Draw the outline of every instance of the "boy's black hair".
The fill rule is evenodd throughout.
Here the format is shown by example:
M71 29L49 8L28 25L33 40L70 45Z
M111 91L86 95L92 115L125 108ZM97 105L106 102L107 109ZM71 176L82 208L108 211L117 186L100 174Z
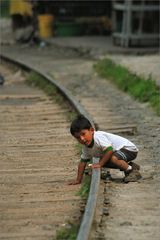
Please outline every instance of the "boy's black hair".
M73 121L71 124L70 131L73 136L74 134L81 131L82 130L87 129L89 130L92 126L89 120L83 115L78 115Z

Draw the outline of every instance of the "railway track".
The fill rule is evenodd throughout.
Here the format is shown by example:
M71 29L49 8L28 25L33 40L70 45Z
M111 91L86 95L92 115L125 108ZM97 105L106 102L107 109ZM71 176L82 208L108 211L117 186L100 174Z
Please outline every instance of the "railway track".
M66 224L68 220L75 221L79 221L80 214L79 207L81 200L79 196L76 197L77 187L66 185L74 176L76 167L75 162L78 157L75 147L75 143L72 139L68 130L70 123L66 115L70 113L70 109L61 105L47 96L40 90L26 85L25 81L25 77L21 70L14 70L7 66L2 64L0 68L1 72L5 78L5 85L0 87L0 129L1 133L0 158L0 190L1 194L0 201L0 239L13 240L32 239L36 240L51 239L55 237L57 229Z
M94 87L88 82L88 84L85 83L87 87L87 91L84 91L79 94L79 88L75 88L73 92L76 98L84 106L88 113L88 117L93 116L94 122L98 123L101 128L105 130L109 130L116 133L128 133L133 134L136 130L136 126L132 124L127 124L124 118L116 115L111 111L109 100L104 92L99 97L94 91ZM47 125L52 138L53 131L57 139L59 137L58 144L54 142L54 147L57 151L58 156L63 157L60 159L66 159L66 151L68 151L69 157L72 161L73 158L78 160L78 155L74 152L73 143L69 136L65 133L60 131L60 134L57 133L57 115L54 123L53 121L54 117L52 118L51 114L54 111L53 106L50 105L50 101L45 99L45 101L42 96L40 100L38 105L37 103L34 110L37 114L42 115L46 119L43 115L43 111L45 114L45 116L50 116L51 118L47 118L47 122L48 123L44 125L43 121L37 124L37 120L33 120L32 124L28 121L27 133L35 130L33 129L37 129L38 133L41 131L41 127ZM89 197L89 202L86 208L87 215L84 216L77 239L79 240L83 239L84 240L89 238L89 236L94 236L92 239L96 238L95 234L91 232L92 224L94 216L99 188L99 186L95 184L90 184L96 186L96 190L91 188L92 199L95 198L94 204L92 206L92 201ZM44 146L42 140L35 145L35 139L33 139L33 143L27 145L25 141L25 146L23 150L26 155L31 150L27 148L34 147L32 150L31 157L32 159L32 153L39 151L40 155L42 153L44 157L41 164L44 164L44 158L48 157L50 150L53 154L53 141L48 143L44 140ZM76 207L80 200L78 197L73 196L73 193L76 188L72 187L73 189L69 190L72 192L72 197L70 197L69 201L69 211L74 212L74 208L75 207L75 211L74 218L76 219L79 214L78 210ZM68 82L69 83L71 92L74 87L74 79L62 76L57 74L56 77L63 86L67 87ZM54 181L58 182L59 175L57 174L53 177L53 170L49 169L41 169L45 171L45 173L42 179L39 175L41 184L47 180L45 180L46 174L49 179L48 181L52 182L49 177ZM71 173L68 172L67 177L65 172L60 173L61 180L61 184L63 184L62 192L65 192L66 186L64 186L64 182L68 180L75 175L76 166L74 166ZM69 124L63 120L63 129L65 128L68 132ZM66 140L61 143L60 139L62 135L66 135ZM54 168L58 164L52 165L50 161L47 165L45 161L45 166L48 165ZM53 194L50 195L49 201L53 202ZM94 178L95 183L99 179L99 175ZM63 146L64 146L66 141L68 146L64 149ZM34 173L41 175L41 173L35 170ZM67 200L67 196L65 200L62 195L62 202ZM49 225L52 230L51 231L53 234L53 230L50 223ZM73 99L75 109L76 107L76 103ZM31 112L28 111L27 115L30 116ZM30 168L28 174L32 174ZM88 89L91 94L87 95ZM60 122L61 116L58 120L58 124ZM61 123L60 129L62 129L62 121ZM58 208L55 206L54 212ZM14 126L10 129L16 129ZM86 223L89 223L89 226L86 226ZM48 135L44 137L45 140L48 136ZM65 165L66 163L66 167L68 163L66 160ZM76 67L73 71L77 71ZM95 95L96 97L96 101L94 101ZM23 131L23 123L21 131ZM57 170L61 170L60 166ZM61 152L62 147L64 151ZM43 107L40 107L42 103ZM71 205L74 205L73 209ZM85 220L87 216L88 220ZM69 141L71 144L68 145ZM59 109L60 113L62 111ZM66 114L66 109L64 111ZM102 111L103 113L103 118L102 115ZM23 146L19 146L20 148ZM71 160L69 163L71 164ZM49 208L51 207L49 204ZM94 205L94 209L92 208ZM37 215L41 213L39 212ZM58 212L56 215L58 216Z

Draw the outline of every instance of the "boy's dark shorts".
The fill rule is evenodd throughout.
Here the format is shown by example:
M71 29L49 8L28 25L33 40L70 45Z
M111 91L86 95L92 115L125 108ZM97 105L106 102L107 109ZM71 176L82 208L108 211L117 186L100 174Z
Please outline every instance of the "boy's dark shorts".
M119 160L123 160L127 162L129 162L133 160L137 157L138 152L129 151L129 150L122 148L122 149L115 151L112 156L116 156ZM115 167L112 163L108 162L104 167L113 168Z
M138 152L129 151L129 150L123 148L121 149L116 151L112 154L115 156L120 160L125 160L127 162L134 160L137 156Z

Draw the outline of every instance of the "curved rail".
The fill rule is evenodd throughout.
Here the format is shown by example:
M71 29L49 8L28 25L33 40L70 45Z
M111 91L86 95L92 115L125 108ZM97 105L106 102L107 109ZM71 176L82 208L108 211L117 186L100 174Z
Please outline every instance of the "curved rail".
M89 196L88 198L86 207L84 215L82 221L77 238L77 240L88 240L89 238L90 233L94 216L95 211L96 207L97 197L98 199L98 193L100 181L100 170L98 169L93 169L92 179L90 189ZM97 158L93 158L93 162L96 163L100 160Z
M90 190L89 195L85 209L84 215L83 216L77 238L77 240L88 240L89 238L90 233L94 216L95 213L97 200L99 187L100 181L100 169L93 169L93 172L91 180ZM10 58L7 56L0 54L0 57L6 61L13 63L19 66L23 69L29 71L33 71L37 73L43 77L49 82L53 84L57 89L70 103L76 111L77 112L86 116L92 124L94 127L94 123L92 118L79 103L79 102L76 101L72 95L67 89L62 86L50 76L42 72L41 70L29 65L23 63L18 60L14 60ZM93 158L93 162L96 163L98 160L98 158Z

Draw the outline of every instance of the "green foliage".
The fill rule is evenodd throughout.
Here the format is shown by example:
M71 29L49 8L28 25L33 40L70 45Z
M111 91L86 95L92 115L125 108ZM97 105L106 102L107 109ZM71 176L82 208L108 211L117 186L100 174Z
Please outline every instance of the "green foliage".
M57 92L57 91L55 87L51 83L46 81L42 76L34 72L31 72L27 78L27 82L30 84L40 88L46 92L48 94L46 95L53 96L58 93Z
M91 176L84 176L84 179L80 189L78 193L76 194L82 197L83 198L87 199L89 194L91 180Z
M66 227L64 227L57 231L56 240L75 240L77 236L79 227L78 225L72 223L68 223Z
M157 94L156 92L154 96L153 94L150 101L152 107L153 107L159 116L160 116L160 94L157 90Z
M107 59L103 59L105 60L100 60L96 65L95 63L94 68L98 73L99 75L105 78L112 80L119 88L128 93L137 99L142 102L149 102L154 109L159 116L160 114L160 88L157 86L155 81L150 77L148 79L144 79L144 78L135 74L129 72L126 68L119 65L114 64L111 60Z

